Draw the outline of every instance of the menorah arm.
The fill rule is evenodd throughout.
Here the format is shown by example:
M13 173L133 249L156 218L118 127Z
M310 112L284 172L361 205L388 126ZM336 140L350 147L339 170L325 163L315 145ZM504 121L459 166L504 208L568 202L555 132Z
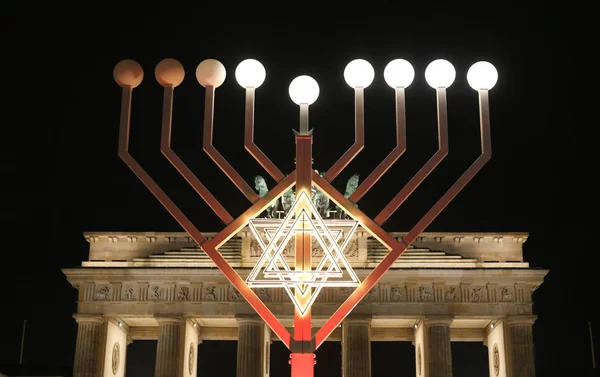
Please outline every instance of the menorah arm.
M264 196L255 203L247 210L214 237L204 243L201 247L215 263L240 293L288 348L291 348L291 334L281 323L277 318L249 287L246 283L228 263L223 258L217 250L221 246L246 226L249 220L255 217L267 208L270 204L293 186L296 181L296 172L294 171L280 182Z
M489 120L488 90L479 90L481 141L482 153L475 161L407 234L400 243L390 236L380 239L380 234L384 232L377 223L369 222L362 223L378 240L391 249L376 268L367 276L359 286L336 311L324 325L315 335L315 345L317 349L333 331L340 325L343 320L373 287L398 258L408 247L442 211L491 158L491 140ZM362 222L365 216L338 192L331 187L327 187L321 178L313 175L313 179L318 187L332 196L332 200L340 203L343 207L353 218Z
M400 206L424 180L439 164L447 155L449 150L448 141L447 113L446 96L446 88L438 88L436 92L437 96L438 130L438 149L435 153L412 178L396 195L374 219L377 224L382 225Z
M203 149L215 163L227 176L242 193L252 202L256 202L259 198L258 194L253 190L239 174L216 149L212 144L213 140L214 101L215 89L213 86L206 86L204 122Z
M492 155L491 144L491 136L489 116L489 106L488 91L480 88L479 92L480 123L481 141L481 154L472 164L457 180L412 229L403 238L404 243L410 245L456 196L490 159Z
M284 175L277 167L262 151L254 142L254 115L255 93L255 88L249 86L246 90L245 119L245 131L244 144L245 148L255 159L271 176L277 183L284 178Z
M233 217L228 212L188 167L171 148L172 113L174 90L173 85L165 85L164 89L163 106L163 112L160 149L162 153L208 205L226 225L233 221Z
M210 240L211 244L213 244L215 248L218 248L224 244L230 238L247 225L249 220L258 216L278 198L291 188L295 184L296 176L296 172L295 170L287 176L255 203L232 222L228 225Z
M355 88L355 141L348 149L333 165L324 175L324 178L329 182L336 178L341 172L364 147L364 88L360 87Z
M395 90L396 114L396 146L388 155L355 190L350 196L349 200L355 203L359 201L376 183L398 159L406 150L406 130L405 105L404 88L398 86Z
M200 232L167 195L139 164L128 151L129 147L130 122L132 87L123 87L119 136L118 153L119 156L173 217L194 240L198 245L202 245L205 239Z

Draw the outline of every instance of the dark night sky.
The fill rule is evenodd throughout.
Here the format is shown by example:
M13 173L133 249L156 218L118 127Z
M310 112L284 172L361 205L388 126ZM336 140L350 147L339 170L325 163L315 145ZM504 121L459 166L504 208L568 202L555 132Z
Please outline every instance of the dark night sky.
M444 58L454 63L458 78L448 90L450 155L383 227L389 231L408 231L479 154L477 95L466 83L466 70L477 60L491 61L499 70L499 83L490 92L493 158L426 231L514 231L531 233L523 251L531 266L551 269L545 283L534 294L536 361L538 376L592 375L588 320L598 327L596 251L589 242L591 227L588 212L592 209L591 138L598 119L590 117L593 97L586 93L590 83L591 26L583 16L591 10L552 7L534 0L514 7L505 2L471 6L370 2L326 15L324 5L288 5L290 9L242 10L230 5L219 8L160 7L119 5L109 10L89 8L70 14L56 5L31 8L2 5L0 28L2 32L3 123L1 163L3 236L1 261L4 299L0 329L0 364L18 364L22 319L28 319L24 363L72 366L76 326L70 315L76 310L75 294L59 268L77 266L88 256L83 231L181 231L179 226L116 155L121 92L111 76L115 64L126 57L139 61L145 71L145 81L134 91L131 152L203 231L221 230L220 221L183 181L159 152L162 88L154 78L154 66L163 58L177 58L186 68L186 79L175 91L173 147L235 217L246 208L247 201L201 150L204 91L195 79L195 67L206 58L219 59L227 68L227 80L216 92L214 145L250 183L256 174L267 175L243 148L244 91L233 78L236 65L245 58L258 58L266 67L267 79L257 91L255 142L285 173L293 170L293 128L297 128L298 108L286 94L290 80L301 74L310 74L320 83L321 95L311 109L310 124L314 129L314 167L325 171L353 141L353 93L343 80L343 67L354 58L368 59L376 70L375 82L365 91L366 147L333 184L341 190L352 172L365 177L394 146L394 93L383 81L383 67L395 57L409 60L417 70L414 83L406 90L408 150L359 205L368 215L375 216L436 149L435 92L424 82L424 69L433 59ZM406 361L406 371L414 370L410 346L402 342L374 352L373 377L398 375L383 362L389 356ZM455 345L455 377L469 377L482 363L470 365L469 352L485 355L485 347ZM235 346L221 344L223 354L234 354ZM141 344L130 354L151 355ZM128 372L130 377L146 376L141 365L138 373ZM272 352L286 361L285 349ZM333 343L328 354L340 354Z

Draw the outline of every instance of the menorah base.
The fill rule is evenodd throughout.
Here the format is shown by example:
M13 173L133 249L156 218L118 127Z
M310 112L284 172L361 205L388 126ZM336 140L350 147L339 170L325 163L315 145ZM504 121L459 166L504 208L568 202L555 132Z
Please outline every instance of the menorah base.
M314 365L316 364L315 355L314 353L290 353L290 359L289 363L291 366L291 377L314 377Z

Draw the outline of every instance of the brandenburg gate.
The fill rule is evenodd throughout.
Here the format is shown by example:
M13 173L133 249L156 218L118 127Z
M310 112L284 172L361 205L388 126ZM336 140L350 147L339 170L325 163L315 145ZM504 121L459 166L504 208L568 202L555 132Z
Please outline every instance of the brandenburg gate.
M357 204L406 150L404 91L416 77L411 63L396 58L386 66L383 76L395 93L397 146L362 182L356 174L349 179L343 194L330 184L364 147L364 92L374 79L374 68L363 59L352 60L343 71L347 84L355 90L355 143L327 170L320 172L313 167L309 106L318 98L319 86L311 76L299 76L290 83L289 96L300 107L299 128L293 132L296 143L295 171L284 175L254 142L254 91L264 82L266 71L260 62L250 59L241 62L234 73L239 84L246 90L244 147L277 183L269 190L263 177L257 174L251 187L212 144L215 91L225 80L226 69L218 60L206 59L196 67L196 80L206 89L203 146L204 151L250 202L248 210L235 219L170 147L174 92L185 76L183 66L174 59L164 59L155 68L156 81L164 87L161 152L224 223L223 231L201 233L129 152L132 92L143 81L144 71L136 61L122 60L114 68L114 77L122 92L118 155L183 228L184 232L88 232L83 235L89 243L89 257L80 267L62 269L68 280L78 291L77 312L74 316L78 324L74 369L74 377L125 376L128 344L137 340L157 340L154 377L181 377L203 375L197 364L198 344L206 340L237 340L237 377L269 377L270 344L279 340L290 350L291 377L314 377L315 351L326 341L342 341L342 377L371 377L371 341L406 341L414 344L416 377L452 377L451 341L483 342L488 350L490 377L535 377L532 327L536 318L532 310L532 293L543 281L548 270L530 268L522 254L528 233L449 233L425 232L426 228L491 158L488 93L499 76L489 62L477 62L468 70L467 81L478 92L482 153L408 232L386 232L380 227L448 154L446 90L455 80L454 66L443 58L433 61L425 71L425 78L437 95L439 149L374 219L367 216Z

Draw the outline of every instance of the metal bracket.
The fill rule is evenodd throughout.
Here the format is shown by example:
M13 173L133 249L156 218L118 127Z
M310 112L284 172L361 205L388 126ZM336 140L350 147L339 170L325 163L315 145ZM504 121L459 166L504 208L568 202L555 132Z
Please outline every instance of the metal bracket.
M292 338L291 340L290 338L290 349L291 353L314 353L316 349L316 343L314 338L308 341L297 341Z

